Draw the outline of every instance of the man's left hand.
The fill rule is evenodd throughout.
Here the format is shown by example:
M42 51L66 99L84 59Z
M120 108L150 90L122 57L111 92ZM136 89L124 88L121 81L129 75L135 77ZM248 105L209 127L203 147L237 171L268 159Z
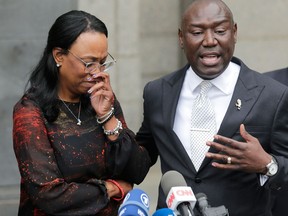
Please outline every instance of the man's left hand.
M212 166L220 169L239 170L251 173L257 173L266 174L266 166L271 160L272 156L267 153L262 147L257 138L254 137L247 132L243 124L240 124L240 134L246 142L241 142L233 139L218 135L214 136L215 140L221 143L208 141L207 145L216 149L220 151L217 153L206 152L206 157L217 160L212 162Z

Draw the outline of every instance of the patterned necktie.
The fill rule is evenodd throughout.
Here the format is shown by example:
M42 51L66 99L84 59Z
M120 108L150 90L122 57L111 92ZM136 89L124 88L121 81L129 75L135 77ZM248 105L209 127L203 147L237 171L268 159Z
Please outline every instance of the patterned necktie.
M213 136L215 135L216 131L216 126L215 113L212 106L211 102L207 95L207 93L212 86L212 84L208 81L203 81L200 85L201 89L200 88L200 93L196 98L193 104L192 114L191 119L191 135L190 139L191 153L190 157L193 163L196 170L200 168L201 164L205 157L205 153L207 152L210 147L205 144L209 140L213 140Z

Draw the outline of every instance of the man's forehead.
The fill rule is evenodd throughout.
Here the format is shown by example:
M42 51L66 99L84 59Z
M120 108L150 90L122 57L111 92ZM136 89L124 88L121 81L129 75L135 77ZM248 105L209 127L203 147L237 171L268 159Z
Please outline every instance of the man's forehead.
M196 1L202 3L193 4L187 9L183 15L182 19L183 23L187 24L191 23L192 20L195 24L198 22L209 21L218 22L229 21L233 20L232 15L230 11L227 7L227 6L222 4L218 1L212 0L207 1L207 0L200 0Z

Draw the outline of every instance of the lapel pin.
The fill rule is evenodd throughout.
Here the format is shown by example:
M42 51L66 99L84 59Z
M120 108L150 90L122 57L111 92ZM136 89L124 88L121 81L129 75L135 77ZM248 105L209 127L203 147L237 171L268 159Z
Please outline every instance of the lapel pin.
M240 110L242 105L241 99L237 99L236 104L235 102L235 106L236 106L238 110Z

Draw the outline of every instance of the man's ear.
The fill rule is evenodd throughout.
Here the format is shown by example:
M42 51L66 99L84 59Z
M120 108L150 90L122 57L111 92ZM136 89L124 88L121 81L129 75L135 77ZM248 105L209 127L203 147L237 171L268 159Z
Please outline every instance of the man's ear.
M63 59L63 50L61 48L57 47L55 47L54 49L53 47L52 54L54 59L56 63L57 67L60 67L62 63Z
M179 44L182 50L184 48L183 39L183 34L181 29L179 27L178 32L178 34Z
M234 42L236 45L237 41L237 23L235 23L233 27L234 35Z

